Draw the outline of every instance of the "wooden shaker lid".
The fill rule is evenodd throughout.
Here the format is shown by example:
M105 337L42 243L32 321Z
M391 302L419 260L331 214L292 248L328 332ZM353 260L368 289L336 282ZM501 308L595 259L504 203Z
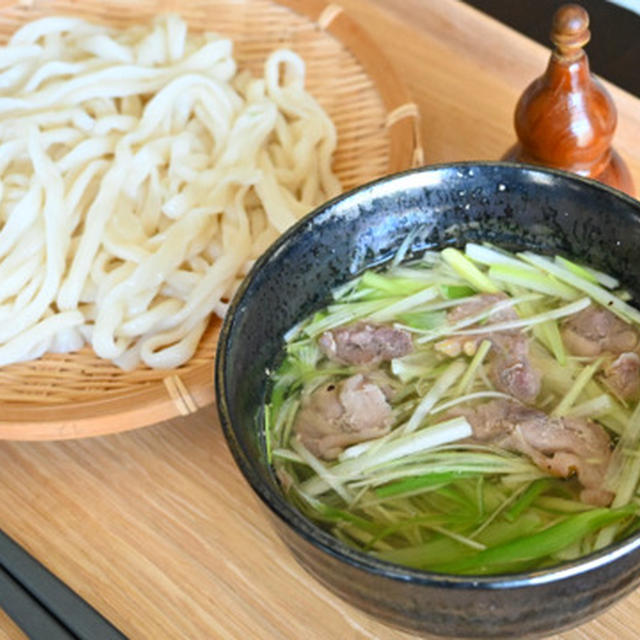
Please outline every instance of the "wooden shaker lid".
M624 162L611 145L617 121L617 114L612 98L604 87L590 72L588 58L583 48L590 40L589 17L584 8L576 4L568 4L560 7L554 15L550 37L554 47L545 73L527 87L517 104L515 114L515 126L518 142L504 155L505 159L543 165L566 170L598 180L632 194L634 190L630 174Z

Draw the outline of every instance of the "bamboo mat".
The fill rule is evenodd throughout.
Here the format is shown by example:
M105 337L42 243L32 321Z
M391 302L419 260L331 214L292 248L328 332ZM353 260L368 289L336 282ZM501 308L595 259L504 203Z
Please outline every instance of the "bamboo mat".
M409 640L412 635L392 630L339 600L300 569L270 528L270 523L232 462L212 407L150 428L93 439L52 443L0 443L0 525L132 639L324 640ZM428 162L498 158L513 140L511 120L514 104L526 83L546 67L546 50L455 0L403 0L402 4L381 0L346 0L341 4L378 40L404 79L422 113L422 138ZM578 628L553 636L553 640L638 640L640 625L640 592L636 592L597 619ZM620 121L615 142L640 186L640 101L613 88ZM4 637L17 638L9 624Z
M264 64L271 52L279 48L293 48L305 61L305 86L332 119L339 142L333 157L333 169L344 191L389 173L410 168L423 159L417 132L417 111L403 84L376 42L337 5L318 0L139 0L133 4L127 0L0 0L0 44L26 22L52 15L71 15L102 24L124 27L151 21L155 13L178 12L191 30L217 32L231 39L239 72L249 72L256 78L264 74ZM0 401L5 409L0 416L0 439L58 439L101 435L143 426L192 412L213 402L213 360L220 324L219 318L213 317L193 356L179 368L164 370L141 365L126 372L113 363L98 357L88 345L73 353L47 353L41 358L0 367Z

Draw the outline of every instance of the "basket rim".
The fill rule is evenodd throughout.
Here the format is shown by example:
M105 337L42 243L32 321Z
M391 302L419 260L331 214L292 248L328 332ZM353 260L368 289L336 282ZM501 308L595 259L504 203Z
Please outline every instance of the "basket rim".
M187 415L215 403L214 384L214 357L211 361L184 370L167 370L167 375L145 387L110 393L107 397L50 404L30 404L26 402L3 402L3 410L0 419L0 440L17 440L24 441L57 440L106 435L154 425L173 418ZM413 103L408 89L376 42L342 6L322 0L270 0L275 4L286 8L316 24L348 50L362 67L379 96L386 114L385 126L389 137L389 161L384 173L389 174L423 164L423 153L420 141L419 115L417 106ZM41 3L16 1L0 3L0 12L19 6L26 10L43 7ZM64 13L73 13L65 8Z

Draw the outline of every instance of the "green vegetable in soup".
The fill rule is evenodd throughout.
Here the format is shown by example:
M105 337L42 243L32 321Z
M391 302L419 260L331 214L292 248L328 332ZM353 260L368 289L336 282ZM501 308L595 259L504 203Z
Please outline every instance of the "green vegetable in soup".
M592 552L638 529L640 497L640 313L618 291L616 278L562 257L551 258L528 252L513 254L489 245L468 244L463 251L451 248L402 262L407 244L387 270L369 270L336 290L330 305L299 323L287 336L282 362L272 376L271 394L265 406L265 440L268 456L288 498L302 513L343 542L386 561L432 571L470 575L499 574L547 567Z

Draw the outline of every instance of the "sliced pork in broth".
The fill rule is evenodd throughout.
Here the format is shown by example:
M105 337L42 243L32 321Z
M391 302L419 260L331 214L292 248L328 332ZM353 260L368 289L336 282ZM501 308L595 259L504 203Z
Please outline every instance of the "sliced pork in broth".
M332 304L299 323L289 334L280 367L273 374L272 391L265 408L267 449L284 492L299 510L344 543L388 561L433 571L466 574L497 574L544 568L593 552L640 528L640 316L614 278L559 257L551 258L530 253L512 254L490 246L467 245L464 252L449 248L399 263L387 270L366 272L336 290Z

